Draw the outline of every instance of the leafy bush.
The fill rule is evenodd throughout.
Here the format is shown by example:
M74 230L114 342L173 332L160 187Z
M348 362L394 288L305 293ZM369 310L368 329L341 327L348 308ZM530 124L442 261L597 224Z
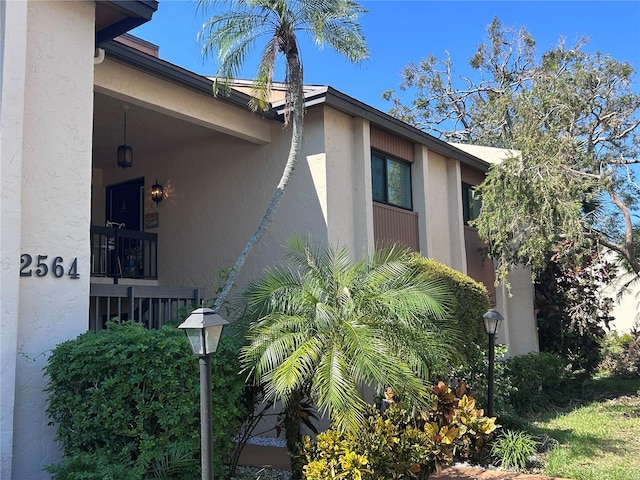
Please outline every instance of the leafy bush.
M609 333L603 342L602 351L603 359L598 369L608 376L616 378L636 378L640 377L640 332L637 331L623 334L614 331Z
M529 463L531 458L535 456L537 443L534 437L527 433L519 431L506 430L498 436L492 445L491 452L492 457L497 460L498 464L505 468L509 469L522 470L526 468Z
M120 324L110 323L107 329L97 333L90 332L56 346L44 371L49 378L47 389L49 405L47 411L57 429L56 436L61 445L65 458L61 463L47 467L56 479L100 479L137 480L149 478L185 479L199 477L200 438L198 361L191 351L184 333L174 327L165 327L159 330L147 330L140 324L130 322ZM212 379L214 395L213 409L215 470L221 472L243 413L240 400L244 385L238 373L238 344L233 337L226 335L222 339L212 361L214 374Z
M428 279L438 279L448 286L453 295L450 316L456 323L459 331L464 333L464 341L460 352L465 363L474 362L478 360L476 355L478 351L477 346L485 348L487 344L487 337L484 327L482 316L491 306L488 293L485 286L466 275L431 259L415 255L414 260L416 265Z
M535 307L537 312L540 351L558 354L565 359L571 371L593 374L601 360L599 344L606 334L605 329L613 319L611 315L612 299L600 295L601 285L606 284L615 276L613 265L607 262L603 263L600 255L585 255L578 258L566 252L571 250L573 244L568 241L562 246L555 249L545 270L539 272L535 284Z
M558 403L558 395L564 382L568 380L566 372L566 363L564 359L551 353L539 352L513 357L506 360L505 365L506 372L514 388L510 396L512 407L519 413L526 413L540 411L551 405Z
M496 429L495 419L482 416L482 411L476 410L474 399L466 396L463 387L455 393L441 382L432 389L433 401L430 409L409 409L400 402L391 404L382 414L373 406L369 407L364 427L356 432L340 431L332 428L320 434L314 443L309 437L305 437L303 450L306 460L303 477L307 480L319 480L339 478L358 480L426 479L432 472L440 470L442 464L451 462L455 456L467 458L479 456L486 449L488 436Z
M487 405L488 381L488 353L486 348L475 345L470 347L475 351L469 354L470 362L451 368L449 372L442 374L443 380L454 386L464 382L467 392L476 399L478 406ZM506 365L504 361L507 351L507 346L497 344L495 348L494 381L494 411L499 415L501 425L504 421L504 415L512 415L511 400L511 395L515 390L511 378L506 371Z

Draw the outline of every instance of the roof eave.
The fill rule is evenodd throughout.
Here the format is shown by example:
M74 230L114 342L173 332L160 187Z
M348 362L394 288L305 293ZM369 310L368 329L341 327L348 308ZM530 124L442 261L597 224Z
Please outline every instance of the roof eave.
M447 157L459 159L463 164L486 172L490 168L490 163L461 150L429 134L339 91L327 85L324 89L318 89L305 97L305 103L308 108L318 105L325 104L355 117L363 118L392 132L402 136L415 143L423 144L433 151ZM282 114L282 106L281 102L273 107Z
M97 7L104 8L113 8L107 5L111 5L121 13L122 17L118 20L95 32L95 42L96 46L101 46L101 44L133 29L149 21L157 10L158 4L158 0L112 0L102 4L98 3Z
M148 73L190 89L213 96L213 80L185 69L164 60L157 58L115 41L111 40L102 45L107 57L132 66ZM246 110L250 110L249 106L250 96L231 89L228 93L221 93L216 98L233 104ZM280 116L273 108L262 114L266 117L275 120L281 120Z

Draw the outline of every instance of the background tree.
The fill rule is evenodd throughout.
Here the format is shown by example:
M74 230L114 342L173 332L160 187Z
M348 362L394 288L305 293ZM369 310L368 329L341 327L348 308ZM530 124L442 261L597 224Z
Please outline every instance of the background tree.
M556 354L564 358L571 371L593 374L598 367L601 359L601 345L605 337L609 324L613 319L610 314L613 304L613 300L600 294L603 285L615 276L615 270L609 262L602 262L596 255L582 255L579 263L563 261L556 255L552 255L546 268L537 275L535 286L535 308L537 313L540 350Z
M213 306L213 310L218 312L226 300L239 271L253 247L260 239L268 227L294 171L300 152L303 136L304 101L303 86L303 71L297 35L301 31L306 32L320 49L327 45L353 62L359 62L368 56L366 43L357 20L365 10L352 0L199 0L197 6L206 12L211 7L224 7L226 11L212 15L205 23L200 36L203 46L202 50L205 57L215 56L220 63L214 84L214 94L221 88L229 90L232 79L236 77L258 40L264 37L266 42L261 54L253 86L253 98L250 105L254 109L268 110L276 61L279 55L283 55L285 60L285 82L287 86L285 106L285 123L292 128L291 146L283 173L259 226L240 254Z
M241 361L257 383L265 386L266 397L282 401L285 411L285 426L289 451L294 453L301 443L298 404L307 395L319 410L328 415L338 430L353 430L364 422L366 406L360 392L364 385L390 385L401 391L404 399L423 405L428 401L426 382L430 370L446 364L447 360L456 356L455 346L460 334L451 327L455 324L446 320L446 304L450 296L442 283L426 279L419 271L409 252L393 248L376 252L365 260L352 264L345 249L320 248L298 238L292 238L286 256L288 264L274 268L250 286L244 299L254 320L249 329L250 344L243 351Z
M616 60L607 55L585 52L586 38L570 48L561 40L556 47L537 56L533 37L525 30L508 30L495 18L487 29L487 38L468 62L475 77L456 75L450 58L439 60L432 56L406 67L400 92L411 92L414 98L405 104L402 93L387 91L383 96L393 103L391 114L446 140L518 150L500 165L492 166L480 190L484 204L475 225L498 262L500 278L504 278L510 265L525 264L538 271L545 266L552 250L558 247L566 249L562 258L606 248L617 253L635 274L640 274L640 263L637 257L637 225L632 217L640 191L636 176L640 95L632 89L634 71L630 64Z

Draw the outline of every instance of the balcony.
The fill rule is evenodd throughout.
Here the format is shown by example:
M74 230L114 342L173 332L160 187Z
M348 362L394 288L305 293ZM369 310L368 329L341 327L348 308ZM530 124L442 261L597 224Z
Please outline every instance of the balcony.
M157 261L158 254L157 241L157 234L124 229L116 223L106 227L100 226L91 226L91 277L104 277L113 279L113 284L118 284L120 279L158 280Z
M117 317L121 321L131 320L143 323L148 328L159 328L169 322L189 313L192 309L198 307L201 301L201 292L198 288L182 287L142 286L102 284L91 284L90 292L89 330L98 331L106 327L106 322Z
M158 272L157 265L158 259L157 235L149 233L120 228L120 224L110 222L108 227L91 225L91 273L89 323L89 330L98 331L106 327L107 321L117 318L122 321L132 320L143 323L147 328L158 328L197 307L201 302L201 291L194 287L157 286Z

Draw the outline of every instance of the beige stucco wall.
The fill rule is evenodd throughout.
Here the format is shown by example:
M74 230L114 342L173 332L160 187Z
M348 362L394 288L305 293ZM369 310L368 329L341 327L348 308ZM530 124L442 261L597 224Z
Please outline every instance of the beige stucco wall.
M260 221L282 172L290 144L290 133L281 123L272 121L269 134L270 144L260 145L225 135L184 146L172 151L158 152L151 158L137 157L133 167L124 171L115 167L95 168L93 173L94 215L100 225L103 219L105 186L144 176L148 184L156 178L165 186L168 195L157 207L146 197L145 212L158 211L159 227L153 231L159 235L159 284L205 287L207 298L213 294L212 283L220 269L230 267ZM257 276L265 268L282 259L283 245L292 234L311 236L317 242L345 246L355 258L360 258L373 244L373 234L368 123L330 108L312 108L307 111L302 155L291 182L270 228L251 254L240 275L235 292L241 292L246 283ZM173 89L168 87L158 95L169 99Z
M347 247L352 259L360 259L373 248L374 241L373 232L373 206L371 190L371 154L368 123L362 119L357 119L332 108L324 108L324 135L327 160L326 177L328 214L327 221L329 232L328 240L331 244Z
M530 269L523 267L516 267L511 269L507 279L509 284L509 288L503 285L496 289L496 307L502 314L505 319L495 341L508 345L507 356L516 356L539 351L537 325L533 307L534 293Z
M460 166L457 161L448 159L434 152L428 150L426 146L416 146L416 163L412 172L415 208L423 218L419 219L420 231L421 253L466 274L466 262L464 252L464 239L462 222Z
M89 286L89 238L93 73L94 3L90 2L4 2L2 110L2 161L0 219L0 245L2 260L2 478L29 479L48 478L42 467L59 459L58 449L53 441L54 429L48 425L42 369L51 350L55 345L86 330ZM47 264L60 255L66 270L76 257L80 279L35 274L37 255L47 255ZM18 260L22 253L33 255L32 276L19 277Z
M629 332L637 325L639 308L638 307L638 292L636 290L623 295L620 299L613 295L614 303L612 313L614 320L610 325L611 330L615 330L619 332Z
M627 272L622 268L618 268L616 272L616 277L611 285L603 286L600 295L605 298L609 298L613 300L613 308L611 314L614 319L610 325L610 329L620 332L628 332L637 325L639 319L640 307L640 294L636 283L632 282L636 275L632 273ZM614 254L609 254L605 255L606 261L615 262L618 260ZM623 287L630 282L630 286L626 289ZM623 290L625 293L620 295Z

